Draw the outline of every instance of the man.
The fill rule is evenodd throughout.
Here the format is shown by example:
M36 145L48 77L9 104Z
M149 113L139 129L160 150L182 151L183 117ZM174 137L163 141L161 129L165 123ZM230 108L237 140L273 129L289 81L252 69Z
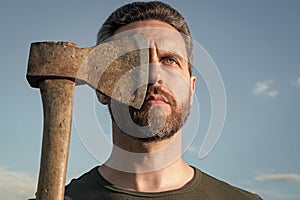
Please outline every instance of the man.
M159 2L138 2L125 5L115 11L104 23L98 34L97 44L104 42L108 39L121 37L125 35L138 34L144 35L149 45L149 65L145 68L149 73L149 82L146 97L141 108L137 109L119 103L100 93L96 93L101 104L108 105L112 120L113 148L110 157L104 164L93 169L77 179L73 179L70 184L66 187L65 198L74 200L113 199L177 199L234 200L261 199L259 196L229 185L206 174L184 162L181 156L182 127L188 117L196 82L196 77L192 76L192 53L191 35L188 27L180 13L165 3Z

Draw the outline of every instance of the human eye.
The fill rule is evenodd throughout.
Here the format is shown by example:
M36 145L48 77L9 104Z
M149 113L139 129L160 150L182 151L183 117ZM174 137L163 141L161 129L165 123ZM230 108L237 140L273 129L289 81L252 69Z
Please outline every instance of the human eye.
M180 66L180 65L177 59L172 57L165 57L167 58L163 58L162 62L164 65L173 66Z

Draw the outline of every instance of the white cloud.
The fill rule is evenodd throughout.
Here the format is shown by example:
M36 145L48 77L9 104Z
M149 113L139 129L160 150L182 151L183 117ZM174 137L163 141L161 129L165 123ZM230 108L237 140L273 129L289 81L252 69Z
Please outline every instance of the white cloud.
M278 91L274 90L273 91L269 91L265 94L267 94L267 96L272 97L274 97L278 95L280 93Z
M36 191L36 178L31 176L26 173L22 172L9 170L4 168L5 167L0 166L0 199L11 200L28 199L32 197L34 197L34 195Z
M279 91L271 89L271 84L272 86L273 82L272 80L268 80L261 82L257 82L256 85L252 91L253 96L254 95L261 96L274 97L278 95L279 93Z
M269 181L273 182L276 181L299 181L300 183L300 176L299 174L291 173L279 173L275 174L260 174L255 177L255 180L258 181L264 182Z
M300 75L297 79L292 82L293 85L298 89L300 89Z
M252 192L258 194L262 197L265 198L269 197L271 199L288 199L293 200L291 199L299 200L300 196L300 194L294 194L283 192L284 191L273 190L267 189L269 190L263 189L253 189Z

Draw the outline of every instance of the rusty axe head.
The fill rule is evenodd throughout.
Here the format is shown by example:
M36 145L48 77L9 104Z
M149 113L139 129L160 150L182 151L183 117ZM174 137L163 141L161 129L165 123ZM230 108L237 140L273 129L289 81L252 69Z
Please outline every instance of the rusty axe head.
M148 71L146 67L149 62L148 49L146 40L143 35L137 34L132 36L127 36L117 40L113 40L99 45L87 48L77 48L76 44L68 42L42 42L32 43L29 56L28 68L26 77L29 83L32 87L38 87L39 81L47 79L69 79L77 82L75 84L88 84L93 88L116 100L139 109L142 104L146 94L148 79Z

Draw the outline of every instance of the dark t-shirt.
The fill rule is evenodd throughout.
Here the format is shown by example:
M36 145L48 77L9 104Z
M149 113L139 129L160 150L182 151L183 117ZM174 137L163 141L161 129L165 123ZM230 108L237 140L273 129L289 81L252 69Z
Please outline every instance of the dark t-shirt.
M77 179L73 179L70 184L66 186L65 197L66 200L141 200L145 199L172 200L243 200L257 200L261 199L259 196L238 188L216 179L202 172L198 169L194 168L195 172L193 179L180 189L163 192L151 193L153 192L139 192L127 190L114 186L103 178L98 171L97 166Z

